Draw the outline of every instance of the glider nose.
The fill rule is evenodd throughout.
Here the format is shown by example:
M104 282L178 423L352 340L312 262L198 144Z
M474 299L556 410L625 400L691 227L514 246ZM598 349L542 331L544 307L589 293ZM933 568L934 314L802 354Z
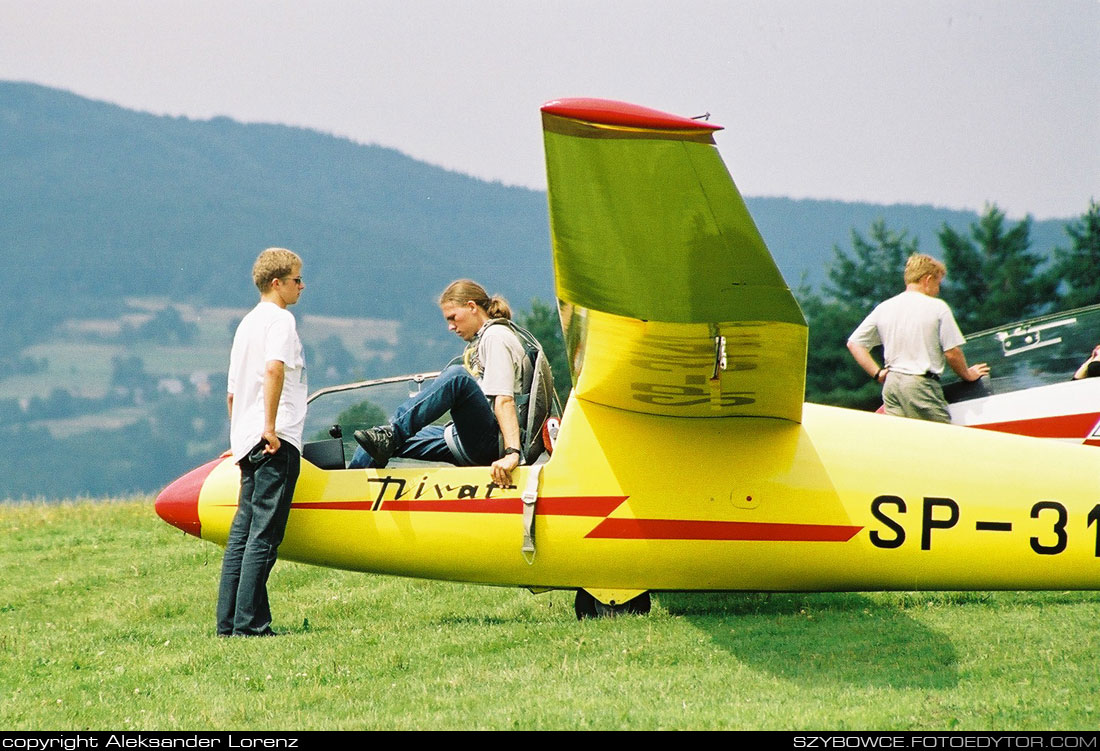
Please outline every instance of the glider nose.
M158 496L155 502L155 510L164 521L196 537L201 537L201 525L198 512L199 494L206 479L211 472L223 459L219 458L190 471L167 486Z

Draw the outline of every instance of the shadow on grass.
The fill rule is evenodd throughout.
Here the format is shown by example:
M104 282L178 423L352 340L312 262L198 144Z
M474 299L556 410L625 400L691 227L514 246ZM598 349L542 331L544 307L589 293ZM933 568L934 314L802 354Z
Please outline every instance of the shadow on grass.
M471 615L448 615L433 619L433 624L441 626L476 626L495 627L507 625L511 625L528 620L521 617L506 619L500 617Z
M713 642L753 669L803 683L901 688L938 689L954 687L958 682L957 651L945 635L925 626L894 605L885 605L859 594L736 593L706 594L665 593L658 595L660 604L672 615L683 617L709 636Z

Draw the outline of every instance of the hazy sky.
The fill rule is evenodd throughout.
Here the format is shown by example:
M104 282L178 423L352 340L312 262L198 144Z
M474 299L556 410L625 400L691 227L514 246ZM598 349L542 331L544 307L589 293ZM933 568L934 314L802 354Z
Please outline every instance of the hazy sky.
M1013 216L1070 217L1083 213L1091 196L1100 199L1100 0L779 0L708 2L561 0L361 0L0 0L0 79L32 81L149 112L300 125L398 149L414 157L488 179L543 189L545 181L538 108L545 100L567 96L595 96L629 101L689 116L710 111L713 121L725 126L717 144L744 194L923 203L979 210L990 200Z

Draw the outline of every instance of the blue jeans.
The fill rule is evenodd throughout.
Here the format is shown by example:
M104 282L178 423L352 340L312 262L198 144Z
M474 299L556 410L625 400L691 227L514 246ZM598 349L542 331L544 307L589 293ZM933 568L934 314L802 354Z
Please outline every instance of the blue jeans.
M494 412L476 380L460 364L445 368L429 386L401 404L396 410L391 421L399 447L394 456L399 457L457 464L458 460L447 446L443 436L444 427L432 424L449 411L462 447L472 460L478 464L489 465L499 457L499 430ZM373 467L373 460L358 446L348 468Z
M217 608L217 632L221 635L256 635L269 631L272 619L266 585L277 556L277 549L283 538L293 495L300 468L300 453L296 447L284 440L275 454L263 454L266 443L262 441L240 462L241 480L238 508L231 526L223 560Z

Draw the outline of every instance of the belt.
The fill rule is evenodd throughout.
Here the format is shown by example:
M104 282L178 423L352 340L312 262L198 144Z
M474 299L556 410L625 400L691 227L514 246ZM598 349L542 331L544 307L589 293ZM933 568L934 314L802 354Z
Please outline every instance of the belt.
M931 371L927 371L923 373L919 374L914 374L904 373L900 371L888 371L891 372L896 372L902 375L906 375L912 377L918 377L929 378L938 381L941 379L941 374L936 373Z

